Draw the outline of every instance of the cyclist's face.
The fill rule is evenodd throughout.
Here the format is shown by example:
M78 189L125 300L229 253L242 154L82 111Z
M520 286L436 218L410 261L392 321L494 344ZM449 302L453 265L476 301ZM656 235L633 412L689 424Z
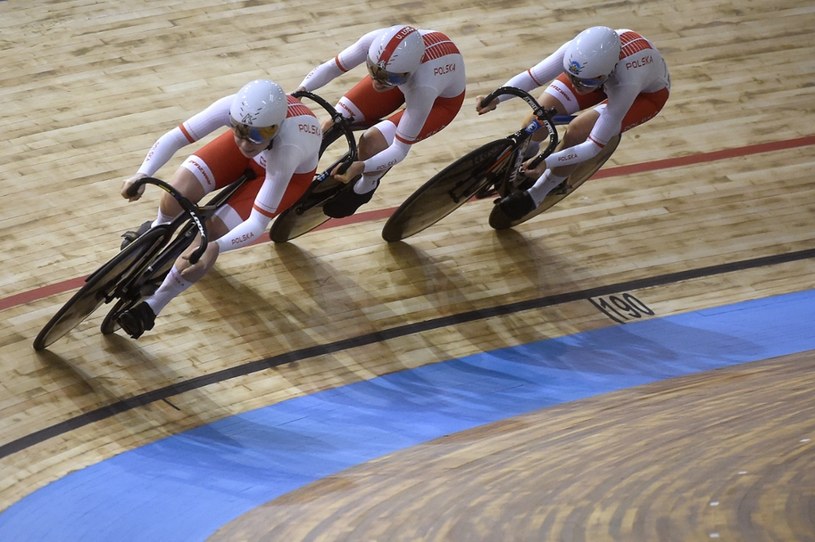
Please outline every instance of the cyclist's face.
M386 92L396 87L394 87L394 86L382 83L376 80L372 80L372 85L375 91L382 93L382 92Z
M243 155L248 158L253 158L259 154L268 147L271 140L256 143L248 139L241 137L237 132L233 130L233 134L234 140L238 148Z
M267 147L278 131L279 126L274 126L262 128L248 126L237 122L232 119L231 126L236 144L244 155L250 158L254 157Z
M366 62L367 69L372 80L373 88L378 92L385 92L401 84L405 84L409 76L409 73L392 73L387 71L375 64L369 58Z
M577 93L583 95L593 92L601 87L606 81L607 77L600 77L592 79L582 79L578 78L572 74L569 75L572 85Z

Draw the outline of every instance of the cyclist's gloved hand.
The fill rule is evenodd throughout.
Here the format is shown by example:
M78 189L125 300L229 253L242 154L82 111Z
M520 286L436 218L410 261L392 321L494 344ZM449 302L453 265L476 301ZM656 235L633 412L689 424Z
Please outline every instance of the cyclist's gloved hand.
M122 197L130 201L135 201L141 198L143 194L145 189L145 185L143 184L139 187L134 195L129 194L129 190L138 180L147 176L144 174L139 173L126 180L122 183L121 193Z
M541 176L547 169L546 164L544 160L540 160L538 164L532 167L533 162L536 160L537 156L535 156L527 160L523 163L519 169L520 173L528 177L537 178Z
M485 96L480 96L480 95L476 97L476 110L479 115L484 114L495 109L500 101L496 98L487 104L483 103Z

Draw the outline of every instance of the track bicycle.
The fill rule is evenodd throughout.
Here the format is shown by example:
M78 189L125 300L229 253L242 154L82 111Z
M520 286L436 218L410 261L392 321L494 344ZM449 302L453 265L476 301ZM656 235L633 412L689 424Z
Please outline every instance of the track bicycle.
M511 94L523 99L533 110L533 120L525 127L503 138L489 142L461 157L436 174L407 198L389 218L382 230L382 237L389 242L402 240L428 228L454 211L472 198L493 192L499 196L495 201L489 217L489 226L499 230L516 226L547 210L573 192L605 163L619 144L620 136L615 136L598 156L579 165L566 180L548 194L540 206L520 219L513 220L506 216L497 203L512 192L529 188L535 180L518 173L524 159L524 152L532 134L543 128L548 131L548 143L532 162L532 168L561 147L561 141L556 127L568 124L575 117L568 115L557 115L552 111L546 111L528 92L512 87L500 87L484 98L484 103L488 103L500 95Z
M129 190L134 194L144 184L154 185L171 194L183 209L183 213L169 223L151 228L128 244L116 255L87 277L84 284L57 312L45 325L34 340L33 347L38 351L45 349L80 324L103 304L118 300L102 322L102 333L109 334L118 329L117 317L155 291L161 283L177 258L193 241L196 235L200 235L200 245L189 259L193 263L197 262L205 249L208 241L206 220L225 204L238 188L256 176L252 170L247 170L241 177L220 191L205 205L200 208L163 180L151 177L140 178Z
M34 340L34 349L38 351L45 349L77 326L102 305L117 300L102 321L101 330L103 334L110 334L119 329L118 317L150 295L159 287L177 259L195 240L196 235L200 235L200 245L190 257L191 264L197 262L205 249L208 241L206 222L216 211L228 202L231 197L241 186L255 177L255 172L248 168L238 179L222 189L203 206L195 205L165 181L151 177L145 177L136 182L129 190L134 194L143 184L152 184L169 193L178 201L184 212L169 223L151 228L128 244L116 255L86 278L85 282L45 325ZM309 97L331 113L335 110L320 97L311 93L301 92L296 97ZM320 175L330 173L330 169Z

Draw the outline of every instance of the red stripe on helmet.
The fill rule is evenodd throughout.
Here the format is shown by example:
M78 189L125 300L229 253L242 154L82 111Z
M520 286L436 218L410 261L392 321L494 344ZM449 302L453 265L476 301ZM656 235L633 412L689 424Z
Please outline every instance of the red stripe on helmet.
M417 31L416 29L410 26L404 26L391 38L384 48L378 60L385 63L385 66L390 61L391 57L398 47L406 37L412 33Z

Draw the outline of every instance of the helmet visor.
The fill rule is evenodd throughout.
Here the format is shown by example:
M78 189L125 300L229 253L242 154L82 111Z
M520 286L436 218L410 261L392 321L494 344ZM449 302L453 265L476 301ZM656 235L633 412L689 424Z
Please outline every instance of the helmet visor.
M579 78L569 72L569 76L572 83L578 90L594 90L600 87L604 84L607 79L607 76L600 77L587 79Z
M237 136L241 139L243 139L255 144L260 144L269 141L274 138L279 128L277 125L266 127L256 127L237 122L233 119L231 122L231 126Z
M386 70L368 59L366 63L369 74L373 80L382 85L392 87L404 84L407 80L409 75L408 73L394 73Z

